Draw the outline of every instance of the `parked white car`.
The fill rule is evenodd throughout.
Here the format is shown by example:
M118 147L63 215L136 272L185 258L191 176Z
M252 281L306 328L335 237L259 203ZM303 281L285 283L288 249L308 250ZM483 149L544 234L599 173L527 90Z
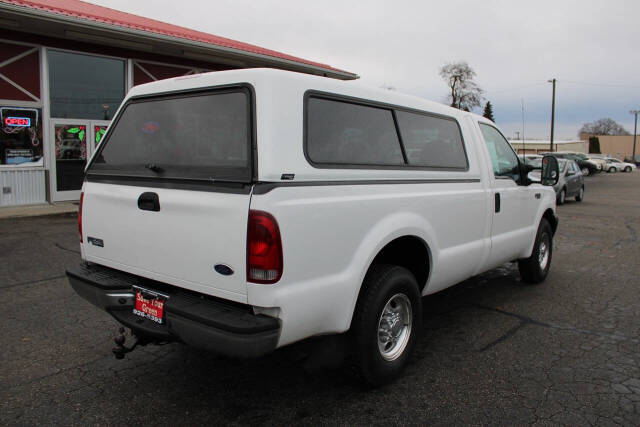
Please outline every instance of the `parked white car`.
M598 155L588 154L588 160L596 164L597 164L599 170L602 171L606 171L607 169L607 163L606 159Z
M517 261L523 282L541 283L549 272L557 223L554 188L531 183L511 146L493 123L481 117L437 103L348 82L276 70L256 69L218 72L174 78L132 88L86 170L78 217L83 264L66 272L73 287L84 298L109 312L118 322L132 330L140 344L173 340L232 356L255 357L308 337L349 332L353 361L365 381L381 385L397 376L409 357L422 325L422 297L510 261ZM558 181L557 159L544 158L542 180L551 186ZM114 352L118 358L131 350L120 336Z
M621 171L626 172L631 172L636 168L635 164L621 161L615 158L606 158L607 165L606 168L607 172L617 172Z

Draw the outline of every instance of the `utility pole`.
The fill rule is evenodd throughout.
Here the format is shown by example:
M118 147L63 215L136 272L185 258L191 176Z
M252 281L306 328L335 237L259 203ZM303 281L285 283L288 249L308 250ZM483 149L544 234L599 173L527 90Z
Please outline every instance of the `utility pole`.
M631 109L630 114L635 114L634 129L633 148L632 161L635 162L636 146L637 123L638 119L638 115L640 112L640 110L632 110Z
M522 141L523 151L523 155L526 155L526 149L525 134L525 130L524 126L525 122L524 109L524 102L523 98L521 98L522 116Z
M555 101L556 83L556 79L554 78L550 80L547 81L551 83L552 83L552 102L551 123L550 144L550 151L553 152L554 131L555 109Z

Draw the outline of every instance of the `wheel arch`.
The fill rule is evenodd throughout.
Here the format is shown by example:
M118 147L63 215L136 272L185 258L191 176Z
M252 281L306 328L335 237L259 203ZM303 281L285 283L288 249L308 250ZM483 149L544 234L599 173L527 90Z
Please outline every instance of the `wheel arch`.
M552 209L548 208L543 214L541 219L543 218L547 220L550 224L552 229L552 232L555 236L555 233L558 227L558 219Z
M412 227L412 229L398 230L388 235L371 253L363 267L358 284L358 288L351 306L349 324L350 329L356 307L362 294L367 276L374 265L383 264L398 265L405 268L414 274L419 287L420 295L426 287L430 279L434 263L434 259L438 255L431 249L435 247L433 238L430 234L431 228L426 225L422 227Z
M420 293L424 290L428 281L430 270L431 272L431 254L428 244L422 239L414 235L406 235L394 239L381 248L369 265L365 278L373 266L377 264L386 264L397 265L405 268L413 274L418 284ZM362 291L362 285L360 291Z
M544 209L538 218L537 225L533 230L533 233L531 238L531 242L527 250L527 251L523 257L526 258L530 256L533 250L535 242L535 237L541 221L545 218L549 223L552 230L552 234L555 235L559 224L558 218L554 210L549 206L541 208Z

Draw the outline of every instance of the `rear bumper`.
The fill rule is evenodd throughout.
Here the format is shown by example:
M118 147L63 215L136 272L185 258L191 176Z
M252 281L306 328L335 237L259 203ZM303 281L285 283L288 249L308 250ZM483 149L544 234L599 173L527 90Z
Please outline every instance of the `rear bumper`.
M177 341L228 356L248 358L263 355L276 349L281 329L280 320L263 315L254 315L250 306L229 302L204 295L191 292L165 284L94 264L82 264L66 271L70 284L77 293L92 304L105 310L123 325L132 329L135 334L163 341ZM165 322L160 324L133 314L134 293L133 286L139 287L164 294L168 297L165 302Z

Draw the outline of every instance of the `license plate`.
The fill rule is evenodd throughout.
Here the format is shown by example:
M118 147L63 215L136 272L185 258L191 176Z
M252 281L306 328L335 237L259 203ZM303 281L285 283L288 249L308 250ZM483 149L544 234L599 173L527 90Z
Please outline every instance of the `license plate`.
M160 324L164 323L163 319L165 299L163 296L148 291L142 292L141 290L135 289L135 301L133 313L137 315L148 319Z

